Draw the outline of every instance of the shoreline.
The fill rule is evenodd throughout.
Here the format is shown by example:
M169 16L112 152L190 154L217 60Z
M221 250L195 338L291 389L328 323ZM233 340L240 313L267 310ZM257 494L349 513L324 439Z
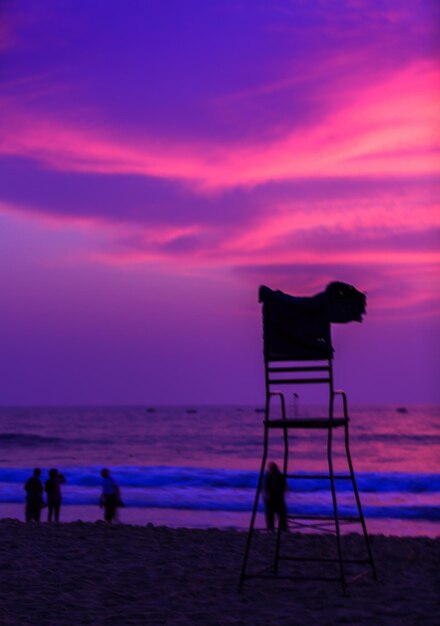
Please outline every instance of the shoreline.
M9 626L65 626L73 624L136 626L155 624L185 625L194 624L236 624L263 625L285 623L290 625L347 623L351 625L438 624L437 590L439 583L440 540L421 537L403 538L372 535L372 547L379 578L377 583L369 576L350 587L349 596L344 598L339 584L307 581L267 580L247 580L240 594L237 589L246 538L246 532L227 529L174 529L163 526L108 525L103 522L75 522L56 525L29 523L0 519L0 586L3 600L0 606L0 623ZM293 547L298 553L317 557L333 553L335 546L334 536L289 533L282 538L287 551ZM252 558L273 560L274 536L260 531L254 538ZM357 556L363 548L360 535L351 534L343 537L343 549L348 557Z
M119 523L143 527L149 523L157 526L166 526L172 528L205 529L213 528L222 529L234 529L238 531L247 531L249 527L251 512L205 511L199 510L134 507L127 506L119 509ZM384 519L366 518L367 527L369 534L380 534L396 537L428 537L434 539L440 537L440 523L426 520ZM103 514L97 505L76 505L64 504L61 509L60 523L88 522L93 523L102 520ZM4 519L15 519L24 522L24 504L12 503L1 503L0 508L0 521ZM265 528L264 514L258 513L256 523L256 527L261 529ZM355 525L341 528L344 533L360 532L360 528ZM41 523L46 523L47 515L47 509L43 508L41 518Z

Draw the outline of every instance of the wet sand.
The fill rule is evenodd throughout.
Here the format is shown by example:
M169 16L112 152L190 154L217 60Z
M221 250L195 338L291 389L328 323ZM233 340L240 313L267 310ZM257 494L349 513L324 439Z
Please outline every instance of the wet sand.
M230 530L171 529L163 526L106 525L102 523L25 524L16 520L1 520L0 525L0 626L92 625L127 626L157 624L197 624L302 625L306 624L431 625L439 623L438 597L440 562L440 539L372 536L372 545L379 577L378 583L368 576L349 587L349 596L343 597L339 583L283 580L248 580L239 594L237 588L247 533ZM327 535L296 535L289 533L283 538L287 551L310 556L334 556L334 538ZM259 531L255 536L253 555L265 565L269 565L273 556L274 537ZM361 537L348 534L343 540L346 558L363 556ZM314 571L322 575L338 573L328 568ZM301 571L306 572L307 565L301 564Z
M206 529L211 528L226 529L233 528L239 531L246 531L249 527L250 515L249 511L238 512L234 511L170 509L164 508L152 508L127 506L118 510L118 519L124 524L144 526L149 523L159 526L168 526L172 528L189 528ZM367 518L367 526L370 534L384 534L403 537L414 536L423 536L435 538L440 536L440 522L421 519L409 519ZM62 504L60 522L96 522L103 519L103 510L96 505L80 505ZM25 521L25 506L21 503L1 503L0 512L0 519L8 518ZM263 530L266 526L264 513L258 513L256 520L256 528ZM341 528L343 533L353 531L353 527L346 525ZM47 521L47 507L42 512L41 517L42 521Z

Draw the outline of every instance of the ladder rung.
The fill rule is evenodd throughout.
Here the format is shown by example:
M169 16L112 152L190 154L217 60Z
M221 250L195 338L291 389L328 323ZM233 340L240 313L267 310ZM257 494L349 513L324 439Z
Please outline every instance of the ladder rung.
M329 371L331 367L327 366L315 366L293 367L274 367L268 366L268 372L294 372L317 371Z
M298 515L288 514L286 519L297 520L295 519L304 520L308 520L329 521L335 521L335 516L302 515ZM353 516L338 516L338 521L341 522L349 521L352 522L360 522L362 518Z
M324 558L302 557L296 557L278 556L279 560L289 561L308 562L326 562L339 563L339 558ZM368 564L370 560L366 559L347 559L343 558L342 561L343 563L358 564Z
M326 474L306 474L308 475L300 474L286 474L286 478L299 479L326 479L331 480L330 475ZM335 475L332 477L336 480L341 479L348 480L352 479L350 475Z
M268 382L270 384L303 384L322 383L326 383L330 384L331 382L330 378L324 377L326 378L303 378L281 379L269 379Z
M270 575L266 574L246 574L243 578L243 580L252 579L265 579L280 580L303 581L315 581L336 582L340 583L342 578L330 577L316 577L304 576L284 575L274 574Z

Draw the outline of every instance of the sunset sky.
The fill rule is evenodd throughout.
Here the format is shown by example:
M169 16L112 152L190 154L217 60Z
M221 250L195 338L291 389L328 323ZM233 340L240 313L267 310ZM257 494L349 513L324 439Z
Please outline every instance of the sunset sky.
M336 384L347 389L351 402L440 402L440 183L440 4L435 0L106 0L0 1L0 304L0 404L98 404L261 403L263 396L261 310L256 297L261 283L298 295L314 295L333 280L346 281L368 294L368 308L364 322L334 328Z

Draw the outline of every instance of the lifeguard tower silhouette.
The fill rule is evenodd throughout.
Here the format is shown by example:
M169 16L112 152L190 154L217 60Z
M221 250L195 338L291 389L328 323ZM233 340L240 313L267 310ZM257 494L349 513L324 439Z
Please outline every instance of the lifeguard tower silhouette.
M280 570L282 561L296 562L321 561L326 567L333 561L339 575L331 578L320 575L319 579L340 581L344 592L348 583L370 572L376 579L376 573L349 448L349 419L346 393L334 389L332 360L334 352L331 341L331 323L344 323L352 321L362 321L362 316L365 312L366 296L351 286L344 283L335 282L329 284L325 291L313 297L292 297L280 291L274 291L264 286L260 287L259 300L263 305L264 358L266 401L265 406L263 455L240 578L240 589L246 580L253 578L282 578L305 579L303 566L301 575L285 575ZM281 546L282 529L280 523L276 534L274 558L270 566L258 571L248 571L256 518L262 491L269 446L269 432L274 430L281 432L283 440L283 477L291 482L293 494L295 487L295 479L327 481L331 492L332 515L287 514L288 527L294 529L308 529L333 533L336 538L336 558L317 559L282 555ZM289 433L300 429L309 429L326 433L328 473L289 473ZM297 390L303 385L318 385L327 390L328 410L323 417L298 416L296 408ZM341 527L345 524L361 524L366 552L366 559L346 559L341 546ZM339 515L336 485L337 481L350 481L357 511L355 515ZM333 453L333 435L336 430L342 430L344 434L344 447L348 470L344 473L334 472ZM346 563L367 564L367 568L349 580L346 573ZM288 414L286 398L290 390L295 398L293 415ZM275 404L278 404L278 414L274 417Z

